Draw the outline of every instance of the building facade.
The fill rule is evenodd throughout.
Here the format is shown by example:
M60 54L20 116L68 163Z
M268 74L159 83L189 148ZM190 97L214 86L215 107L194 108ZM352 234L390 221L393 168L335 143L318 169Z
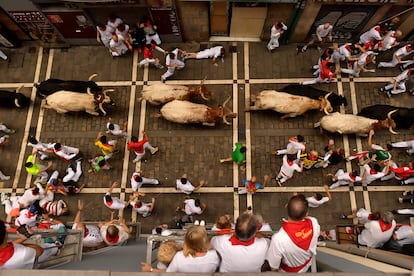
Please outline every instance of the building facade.
M414 1L407 0L265 0L260 2L241 0L228 1L180 0L13 0L0 0L0 44L5 47L17 47L22 41L34 40L46 47L67 47L73 45L96 45L96 24L106 23L108 15L117 15L132 27L144 15L150 16L158 25L158 32L164 42L207 41L213 38L217 40L268 40L270 33L270 29L274 23L281 20L289 27L283 38L283 43L299 43L307 40L319 24L329 21L334 27L334 38L337 42L356 40L361 33L376 24L397 16L401 18L400 27L406 40L413 39L414 23Z

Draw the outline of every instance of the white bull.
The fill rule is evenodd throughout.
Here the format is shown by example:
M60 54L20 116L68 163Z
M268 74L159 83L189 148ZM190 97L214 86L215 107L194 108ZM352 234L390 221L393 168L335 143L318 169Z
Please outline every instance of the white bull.
M331 105L327 99L327 98L331 93L327 94L325 97L321 97L317 100L311 99L307 97L294 95L282 92L278 92L274 90L265 90L260 92L257 96L253 96L252 101L253 105L248 108L247 107L247 111L252 110L273 110L277 112L286 114L280 118L284 119L287 117L295 117L304 113L309 110L318 109L323 110L327 114L333 110Z
M96 110L99 108L102 112L104 116L106 113L102 106L104 102L105 103L113 103L109 96L107 96L106 92L113 91L112 89L108 89L100 93L91 94L90 89L88 87L88 93L86 94L76 92L66 91L59 91L52 94L46 97L46 104L42 107L49 109L53 109L57 112L60 113L75 112L84 111L92 115L98 116L99 114Z
M365 117L349 114L343 114L336 112L322 117L320 121L313 126L320 127L328 131L333 133L346 134L357 134L362 136L366 136L372 128L373 129L388 128L393 135L398 133L392 130L395 126L395 122L391 118L391 114L398 110L396 110L389 112L387 118L384 120L380 120L370 119Z
M154 84L149 86L145 86L142 91L142 95L141 99L144 99L150 103L154 105L158 105L175 100L189 100L192 96L196 96L200 95L203 99L208 100L206 96L210 96L211 94L202 83L200 87L191 87L180 85L169 85L162 83Z
M187 123L201 123L208 126L214 126L216 121L221 118L226 124L230 125L231 123L227 121L227 117L232 118L236 117L238 115L225 106L230 99L230 96L223 104L217 108L212 108L206 105L201 104L197 104L186 101L174 100L166 104L162 107L160 111L160 115L166 119L173 122L186 124Z

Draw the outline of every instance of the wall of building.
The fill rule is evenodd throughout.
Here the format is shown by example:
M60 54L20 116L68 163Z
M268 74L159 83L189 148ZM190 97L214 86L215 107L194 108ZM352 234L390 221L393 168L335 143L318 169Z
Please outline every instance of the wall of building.
M270 30L273 25L277 22L282 21L287 25L289 21L293 11L295 5L294 4L284 3L270 3L268 6L268 12L263 29L263 31L261 35L261 39L265 41L269 40L270 36Z
M322 5L323 4L319 2L307 1L306 5L295 28L294 32L290 38L290 42L295 42L300 43L305 41L309 32L312 27L312 24L317 16Z
M180 19L180 23L183 41L208 41L209 37L209 2L196 2L180 1L176 1L176 5L178 13Z

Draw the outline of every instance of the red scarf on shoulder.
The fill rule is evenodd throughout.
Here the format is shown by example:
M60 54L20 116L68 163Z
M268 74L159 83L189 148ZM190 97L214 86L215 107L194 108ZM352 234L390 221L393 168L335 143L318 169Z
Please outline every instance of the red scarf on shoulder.
M14 252L14 247L12 243L10 241L5 248L0 249L0 266L2 266L13 256Z
M235 235L232 235L229 240L233 246L236 245L248 246L254 243L255 239L255 237L254 237L247 241L242 241L238 239Z
M387 230L391 229L392 225L392 223L388 224L386 223L381 219L378 220L380 227L381 231L384 232L389 231Z
M303 249L304 250L308 250L310 246L313 236L313 225L311 220L307 218L306 217L303 221L293 222L283 221L282 226L284 230L288 235L294 244Z

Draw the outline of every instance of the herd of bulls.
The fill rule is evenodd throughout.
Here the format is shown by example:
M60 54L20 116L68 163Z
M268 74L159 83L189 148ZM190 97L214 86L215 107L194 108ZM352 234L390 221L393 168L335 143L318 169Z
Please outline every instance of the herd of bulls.
M286 117L294 117L312 109L319 109L324 110L326 114L315 126L319 126L331 132L365 134L372 128L389 128L393 133L392 128L408 129L414 124L414 108L405 108L386 105L376 105L365 107L356 115L348 115L336 113L332 113L332 108L342 105L347 106L347 101L345 97L312 87L292 84L282 88L282 92L271 90L262 91L257 95L252 97L253 102L248 110L272 109L280 113L284 113ZM222 119L226 124L230 124L226 118L236 118L236 114L226 107L229 98L221 105L216 108L190 102L189 98L200 95L206 101L211 94L202 83L199 87L190 87L178 85L169 85L160 83L144 87L141 98L146 100L151 104L157 105L164 104L159 114L168 120L179 123L201 123L205 125L214 125L218 119ZM44 81L36 85L37 96L47 101L43 107L53 109L60 113L83 111L93 115L107 115L102 104L114 104L106 93L113 90L104 89L92 80L97 74L92 74L87 81L51 79ZM21 87L13 91L0 90L0 106L7 107L25 108L30 105L31 99L20 93ZM346 126L346 129L341 129L341 126Z

